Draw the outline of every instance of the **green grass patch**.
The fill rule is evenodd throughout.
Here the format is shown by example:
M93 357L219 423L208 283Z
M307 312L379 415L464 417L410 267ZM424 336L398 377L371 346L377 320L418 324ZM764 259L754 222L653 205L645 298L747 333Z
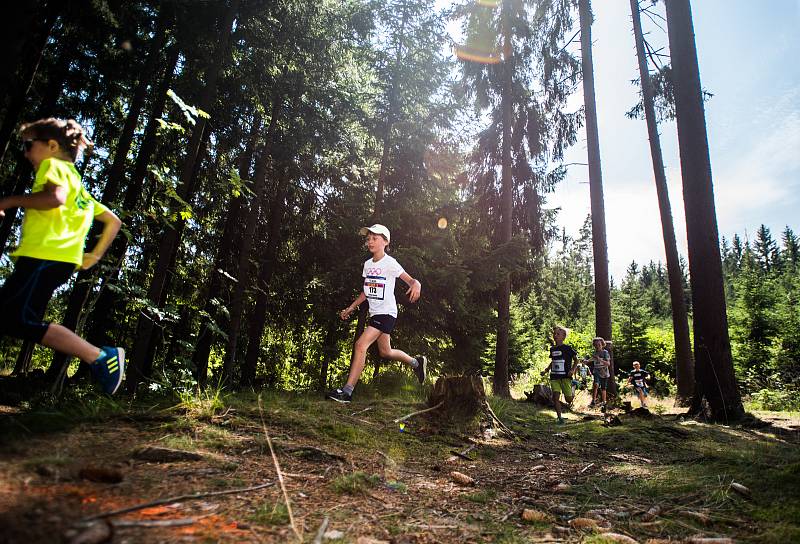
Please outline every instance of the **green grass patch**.
M337 493L355 495L362 494L380 484L380 477L376 475L369 475L361 471L357 471L350 474L346 474L338 477L331 482L331 486Z
M278 502L274 504L263 503L258 509L247 518L252 522L264 526L285 525L289 523L289 514L286 505L282 502Z
M494 500L497 496L496 491L489 489L478 491L463 495L466 500L479 504L486 504Z

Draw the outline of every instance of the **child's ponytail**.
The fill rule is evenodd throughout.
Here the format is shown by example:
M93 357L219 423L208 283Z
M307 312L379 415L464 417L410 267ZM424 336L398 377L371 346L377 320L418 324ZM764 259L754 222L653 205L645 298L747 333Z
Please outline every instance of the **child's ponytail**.
M47 118L24 124L20 128L20 133L23 138L31 137L43 140L55 140L67 156L74 162L82 150L88 156L93 151L94 145L86 136L84 129L75 119L64 120L56 118Z

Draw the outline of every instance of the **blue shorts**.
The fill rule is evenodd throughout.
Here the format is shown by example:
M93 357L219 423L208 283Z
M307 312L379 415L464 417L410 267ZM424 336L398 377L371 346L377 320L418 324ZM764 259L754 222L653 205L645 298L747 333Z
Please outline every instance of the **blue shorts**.
M634 387L635 392L642 391L643 395L643 396L647 397L648 395L648 389L645 385L644 387Z
M598 372L593 372L593 376L594 384L598 386L602 390L606 390L607 388L608 377L601 377Z
M368 326L375 328L386 334L390 334L394 328L396 323L396 317L386 314L371 315L368 321Z

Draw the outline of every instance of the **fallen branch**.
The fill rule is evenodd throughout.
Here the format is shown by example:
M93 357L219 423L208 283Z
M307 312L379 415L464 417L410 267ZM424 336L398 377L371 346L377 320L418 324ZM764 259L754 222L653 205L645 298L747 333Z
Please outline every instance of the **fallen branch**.
M359 411L354 412L349 415L354 416L368 411L373 409L375 407L373 406L369 406Z
M502 422L499 418L493 411L487 400L486 402L485 400L484 407L487 412L495 422L499 425L500 429L512 437L516 437L515 433Z
M152 501L133 506L106 512L84 518L79 521L82 523L92 521L122 514L147 508L157 506L179 502L229 494L242 493L253 491L273 486L274 481L254 486L213 492L197 493L189 495L183 495L162 499Z
M456 450L451 450L452 456L446 460L449 462L453 462L456 458L461 458L468 461L475 461L466 455L468 453L476 448L478 444L473 444L464 450L460 452L454 451Z
M287 490L285 486L282 472L277 458L275 454L270 436L264 420L261 396L259 395L258 400L259 412L263 428L279 481L279 482L284 498L290 523L293 530L299 541L302 541L302 535L298 530L295 522Z
M445 403L442 401L435 406L425 409L419 411L413 412L397 419L393 420L393 423L398 423L406 420L412 417L425 413L435 410L441 407Z
M583 474L585 472L595 464L596 463L590 463L579 472L579 474Z
M329 524L329 517L325 516L319 528L313 541L313 544L321 544L325 533Z
M113 527L142 527L146 528L169 527L178 527L192 525L202 518L184 518L161 520L120 520L112 522L111 523Z

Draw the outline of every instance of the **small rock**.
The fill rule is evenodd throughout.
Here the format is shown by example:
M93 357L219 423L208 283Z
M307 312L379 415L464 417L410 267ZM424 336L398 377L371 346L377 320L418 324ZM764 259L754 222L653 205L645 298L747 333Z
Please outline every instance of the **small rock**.
M631 517L631 513L626 511L620 511L614 513L614 517L618 519L626 519L630 517Z
M626 535L621 534L617 533L608 532L603 534L603 540L609 541L621 544L638 544L638 541Z
M111 526L104 520L93 522L69 540L69 544L98 544L109 541L113 536Z
M737 493L744 497L749 498L751 497L751 493L750 489L745 486L741 484L733 481L730 485L730 488Z
M554 492L559 493L566 493L570 492L571 488L571 485L567 483L560 483L555 486L554 491Z
M591 530L596 529L599 525L597 521L593 519L582 517L578 517L570 520L569 525L573 528L579 530Z
M641 518L645 521L650 521L656 518L661 512L661 507L657 505L653 505Z
M451 471L450 475L453 481L461 485L468 486L475 485L475 479L465 474L455 471Z
M709 516L700 512L690 511L680 511L679 513L684 516L689 517L705 525L710 525L712 521Z
M535 472L538 471L544 470L546 467L545 465L537 465L533 467L532 467L531 471Z
M203 456L196 452L175 449L156 446L145 446L133 452L133 458L140 460L154 462L196 461L202 460Z
M552 527L552 533L560 535L565 535L570 533L570 529L567 527L557 526L557 525Z
M570 515L575 513L576 509L570 506L562 504L559 504L551 508L552 511L558 514L566 515Z
M323 539L330 540L342 539L345 535L343 531L337 530L328 530L330 531L326 531L323 535Z
M551 516L544 512L538 510L532 509L523 509L521 516L522 520L529 522L545 522L551 520Z
M366 537L362 536L357 539L356 544L390 544L388 541L375 539L370 537Z
M652 538L645 541L645 544L673 544L676 542L668 539Z

